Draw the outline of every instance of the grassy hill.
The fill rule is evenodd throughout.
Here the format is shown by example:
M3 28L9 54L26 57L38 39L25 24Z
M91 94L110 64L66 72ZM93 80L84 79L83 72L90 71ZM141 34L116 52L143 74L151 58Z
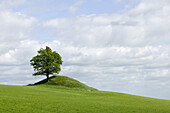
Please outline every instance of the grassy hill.
M44 81L39 82L35 85L27 86L16 86L0 85L0 113L170 113L170 102L169 100L165 100L149 98L131 95L119 93L111 92L99 91L95 90L91 91L83 89L85 86L79 82L82 85L76 85L77 90L76 88L75 90L75 85L69 86L66 85L67 84L74 84L78 82L76 80L75 83L71 83L73 82L68 83L60 82L60 80L59 79L57 83L57 77L52 77L50 82L48 83ZM63 80L66 82L68 78L69 80L67 81L70 81L70 78L64 77L63 76ZM61 86L62 83L64 83L66 86ZM58 78L62 78L61 76ZM79 90L82 88L83 90Z
M95 91L97 91L97 89L90 87L74 79L64 76L53 76L48 79L51 81L47 82L47 79L45 79L34 84L35 85L41 85L49 87L65 88L68 89L68 88L80 90Z

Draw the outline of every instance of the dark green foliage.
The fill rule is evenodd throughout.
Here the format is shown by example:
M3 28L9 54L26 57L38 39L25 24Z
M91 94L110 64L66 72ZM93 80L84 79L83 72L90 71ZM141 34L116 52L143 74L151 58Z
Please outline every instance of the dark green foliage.
M33 66L35 73L33 74L34 76L39 75L46 75L47 77L47 82L49 78L50 73L51 74L55 74L56 73L58 74L61 70L60 64L61 66L62 64L62 58L56 51L52 51L50 47L46 46L46 49L41 48L38 52L38 55L34 57L30 60L30 64Z
M35 85L47 85L49 87L60 87L60 89L62 85L63 87L61 88L68 87L66 88L71 88L81 90L93 91L97 91L97 89L90 87L72 78L71 78L64 76L53 76L49 78L51 80L48 82L47 83L47 79L45 79L34 84Z

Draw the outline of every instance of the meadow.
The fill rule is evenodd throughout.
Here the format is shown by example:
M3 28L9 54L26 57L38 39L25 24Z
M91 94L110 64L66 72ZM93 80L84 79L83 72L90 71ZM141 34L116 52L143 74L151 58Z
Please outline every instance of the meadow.
M90 90L86 88L85 89L81 88L70 88L65 86L57 85L56 86L47 84L38 84L40 85L20 86L4 85L0 85L0 113L170 113L170 102L169 100L165 100L149 98L145 97L137 96L127 94L111 92L94 90L89 87L91 89Z

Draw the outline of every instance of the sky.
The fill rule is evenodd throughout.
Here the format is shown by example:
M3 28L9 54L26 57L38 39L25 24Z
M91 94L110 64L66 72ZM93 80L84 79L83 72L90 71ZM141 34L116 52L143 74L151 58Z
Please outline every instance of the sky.
M61 55L63 60L62 70L59 74L74 78L88 85L101 90L119 92L145 96L164 99L170 99L170 16L170 0L87 0L8 0L0 0L0 84L15 85L24 85L34 83L46 77L40 76L36 77L32 76L33 69L30 65L30 60L33 56L37 55L37 51L41 48L48 46Z

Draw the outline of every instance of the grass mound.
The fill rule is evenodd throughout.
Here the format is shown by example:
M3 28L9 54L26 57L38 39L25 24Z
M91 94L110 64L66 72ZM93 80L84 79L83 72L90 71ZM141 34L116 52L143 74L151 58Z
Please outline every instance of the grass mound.
M64 87L77 89L81 90L96 91L97 89L90 87L80 82L79 81L72 78L71 78L64 76L54 76L50 77L49 82L47 82L47 79L45 79L34 84L35 85L40 85L53 86L57 86L62 87L60 86Z

